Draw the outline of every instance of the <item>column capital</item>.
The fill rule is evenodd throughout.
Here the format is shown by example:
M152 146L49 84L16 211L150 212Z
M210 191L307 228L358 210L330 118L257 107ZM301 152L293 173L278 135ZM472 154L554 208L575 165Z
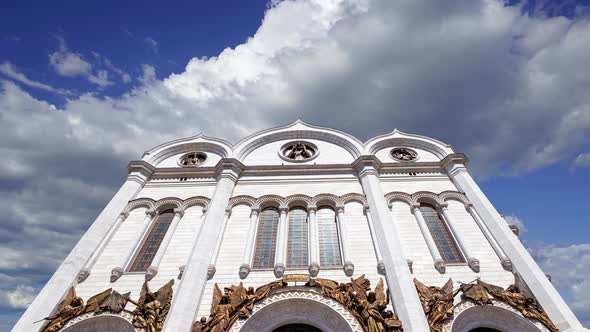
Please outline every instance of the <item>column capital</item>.
M129 216L129 212L128 211L124 211L120 213L119 216L121 218L124 220Z
M246 264L242 264L239 269L239 275L240 279L245 279L249 274L251 270L250 265L245 263Z
M258 207L252 207L251 210L251 216L258 216L260 212L260 208Z
M420 209L419 211L420 205L419 203L415 203L410 205L410 209L413 214L417 213L421 213Z
M154 210L146 210L145 215L146 213L146 217L148 217L152 218L156 216L156 211Z
M148 162L141 160L130 161L127 168L128 170L128 178L143 184L150 179L156 168Z
M219 161L215 167L215 171L217 175L218 179L225 178L229 179L235 183L238 179L241 173L246 167L238 160L233 158L224 158Z
M369 205L364 205L363 208L363 212L365 215L370 214L370 209Z
M175 217L177 214L181 218L183 217L185 213L184 209L180 208L176 208L172 211L175 213Z
M351 165L357 173L359 177L363 177L370 174L377 175L379 174L379 170L381 169L383 165L381 161L375 156L369 155L363 155L356 159Z
M314 215L317 211L317 206L315 205L309 205L311 206L307 206L307 210L309 214L314 213Z
M229 217L230 216L232 211L232 207L231 206L227 206L225 209L225 216Z
M469 161L465 154L461 153L454 153L448 155L439 162L441 166L451 177L462 171L464 171L467 169L466 167Z
M279 209L280 214L287 214L288 210L289 212L289 207L287 206L280 206Z

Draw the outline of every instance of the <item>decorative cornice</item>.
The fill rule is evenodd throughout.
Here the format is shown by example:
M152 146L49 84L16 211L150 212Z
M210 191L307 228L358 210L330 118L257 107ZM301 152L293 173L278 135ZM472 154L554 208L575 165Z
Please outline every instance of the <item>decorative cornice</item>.
M145 161L139 160L134 160L136 161L131 161L128 165L128 173L130 174L133 172L138 172L146 176L146 178L150 178L156 169L157 168Z
M383 164L376 156L372 155L363 155L356 159L350 166L355 170L359 177L363 177L366 174L376 172L377 175L380 169L382 168Z

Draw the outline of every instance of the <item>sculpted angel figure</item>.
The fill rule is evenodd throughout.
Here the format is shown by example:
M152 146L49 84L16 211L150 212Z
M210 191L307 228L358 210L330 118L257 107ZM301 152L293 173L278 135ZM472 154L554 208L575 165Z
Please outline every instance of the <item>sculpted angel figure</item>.
M454 308L453 301L456 293L453 293L453 286L451 278L447 282L442 288L432 286L432 287L426 286L416 279L414 279L414 282L418 291L419 296L422 303L424 312L427 316L431 331L438 332L442 331L442 327L445 320L449 318L453 313Z
M163 286L155 293L150 292L147 281L145 281L140 294L140 298L138 302L129 301L137 306L134 311L133 324L135 327L144 328L149 332L159 332L163 327L164 320L167 314L171 304L172 294L172 286L175 280L171 280Z
M85 311L84 302L81 298L76 296L76 293L74 287L71 287L68 292L64 300L61 301L56 311L56 314L52 316L43 319L51 321L47 325L43 330L43 332L55 332L59 330L64 326L66 322L75 317L79 315Z
M290 147L286 156L287 158L292 159L298 160L310 158L312 154L304 143L299 142L294 144Z

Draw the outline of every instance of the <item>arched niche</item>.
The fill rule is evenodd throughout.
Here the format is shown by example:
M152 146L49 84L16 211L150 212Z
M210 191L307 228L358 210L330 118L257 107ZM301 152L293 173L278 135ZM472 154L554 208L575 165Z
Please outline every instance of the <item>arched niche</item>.
M474 306L459 313L452 323L451 332L491 331L494 330L504 332L518 331L523 332L538 332L543 331L530 320L516 313L504 308L490 305L484 306Z
M132 324L127 320L121 317L108 315L102 315L104 316L93 317L82 320L62 330L61 332L134 332L136 331Z
M243 331L272 332L282 327L290 325L307 325L325 332L352 332L363 331L359 324L348 311L344 312L345 308L333 300L325 298L319 294L312 293L306 294L301 294L295 291L293 295L288 292L277 294L264 301L263 305L256 310L251 317L244 322L235 322L240 326L235 326L229 331Z

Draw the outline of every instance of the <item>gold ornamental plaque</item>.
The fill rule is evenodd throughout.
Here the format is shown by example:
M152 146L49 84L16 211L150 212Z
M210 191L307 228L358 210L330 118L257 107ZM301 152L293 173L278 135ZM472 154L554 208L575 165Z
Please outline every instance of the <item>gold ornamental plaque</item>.
M288 275L284 275L282 278L284 282L307 282L310 280L310 276L306 274L286 274Z

